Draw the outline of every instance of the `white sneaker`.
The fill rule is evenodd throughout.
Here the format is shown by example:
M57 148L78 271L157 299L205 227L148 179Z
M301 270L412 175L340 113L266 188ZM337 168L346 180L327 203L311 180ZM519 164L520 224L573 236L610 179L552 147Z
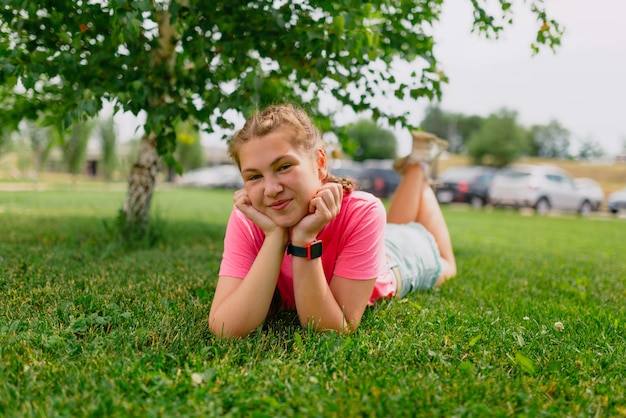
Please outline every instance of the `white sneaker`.
M409 158L412 162L417 162L431 164L435 161L444 150L448 148L448 142L430 133L418 131L414 131L412 134L413 140L412 151Z
M413 139L412 150L410 154L395 161L393 165L394 169L401 174L405 173L409 165L416 164L421 164L427 172L428 167L435 161L444 150L448 148L448 142L430 133L419 131L413 131L412 134Z

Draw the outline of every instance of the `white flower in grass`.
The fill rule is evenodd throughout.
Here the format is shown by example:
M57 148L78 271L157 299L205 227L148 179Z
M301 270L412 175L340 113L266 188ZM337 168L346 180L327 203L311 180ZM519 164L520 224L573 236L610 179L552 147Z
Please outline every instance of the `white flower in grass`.
M527 316L524 316L523 319L524 321L528 321L531 319Z
M562 332L564 330L564 326L562 322L558 321L554 323L554 329L558 332Z
M204 381L204 377L202 374L198 373L192 373L191 376L192 384L195 385L201 385Z

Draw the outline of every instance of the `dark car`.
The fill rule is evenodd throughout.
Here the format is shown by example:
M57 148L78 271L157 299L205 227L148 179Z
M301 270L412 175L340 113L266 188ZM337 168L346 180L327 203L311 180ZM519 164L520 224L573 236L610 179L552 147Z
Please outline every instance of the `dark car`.
M351 161L347 162L343 161L340 165L332 165L330 168L330 172L335 176L352 180L354 183L356 189L360 189L360 181L359 179L362 171L362 167L360 163L353 162Z
M435 192L437 199L440 203L448 203L455 202L468 203L475 207L483 207L488 201L488 194L489 186L497 170L493 167L481 166L462 166L458 167L452 167L442 172L435 183Z
M363 169L362 165L359 163L351 161L342 161L339 163L335 163L329 167L330 172L337 177L347 178L357 181Z
M395 171L392 166L393 161L385 160L372 160L364 162L358 176L358 181L360 189L371 193L378 197L384 198L388 198L392 196L401 180L400 174Z

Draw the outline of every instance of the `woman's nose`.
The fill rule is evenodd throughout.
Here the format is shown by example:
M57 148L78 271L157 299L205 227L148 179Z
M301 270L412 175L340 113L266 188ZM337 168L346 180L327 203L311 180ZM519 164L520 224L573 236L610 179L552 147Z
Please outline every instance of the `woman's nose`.
M279 180L276 176L269 176L267 177L266 178L265 189L265 193L266 195L271 197L275 196L283 190L283 186Z

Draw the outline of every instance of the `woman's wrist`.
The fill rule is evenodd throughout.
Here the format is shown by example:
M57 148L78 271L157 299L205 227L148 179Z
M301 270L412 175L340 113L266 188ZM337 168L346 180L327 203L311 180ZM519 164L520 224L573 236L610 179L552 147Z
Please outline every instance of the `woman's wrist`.
M289 236L288 231L284 228L277 227L271 231L267 232L265 236L267 240L268 239L277 239L282 240L284 246L285 245L286 245L289 240Z
M293 234L291 237L290 242L291 244L296 246L303 247L317 240L317 236L313 235L303 235Z

